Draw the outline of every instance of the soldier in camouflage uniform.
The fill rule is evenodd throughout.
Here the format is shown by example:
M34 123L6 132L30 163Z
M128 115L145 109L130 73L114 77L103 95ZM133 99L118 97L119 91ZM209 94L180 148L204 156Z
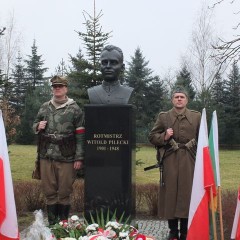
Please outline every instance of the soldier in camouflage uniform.
M39 135L40 173L41 171L41 185L46 198L49 225L53 225L59 220L64 220L68 218L70 207L70 195L73 189L72 186L76 176L76 170L80 169L83 165L84 153L83 145L84 141L83 113L74 100L67 97L68 85L68 81L65 77L59 76L54 76L51 80L53 94L53 98L49 101L44 103L41 107L34 122L33 127L34 132Z
M186 106L188 102L188 98L187 93L184 88L178 87L173 91L172 100L173 108L167 112L160 112L154 126L149 135L150 142L159 148L163 158L163 171L162 180L165 184L160 186L159 199L159 216L163 219L167 219L170 231L168 238L170 240L185 240L187 233L188 216L190 203L196 151L196 143L200 125L201 115L199 112L188 109ZM178 221L180 221L180 238L179 236Z

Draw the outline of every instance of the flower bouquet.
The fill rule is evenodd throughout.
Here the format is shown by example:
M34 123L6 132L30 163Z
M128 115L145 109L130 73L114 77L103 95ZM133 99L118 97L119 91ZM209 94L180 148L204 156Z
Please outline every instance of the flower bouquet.
M80 220L78 216L74 215L72 217L67 220L65 220L61 221L50 228L51 231L57 239L63 239L67 240L74 239L78 239L82 236L85 235L85 227L86 229L84 222Z
M117 240L145 240L150 239L148 240L154 239L146 236L142 234L139 234L137 229L131 225L127 224L128 219L123 223L121 223L123 214L119 221L114 220L115 218L115 213L110 221L108 213L106 219L104 219L102 211L100 217L97 213L97 218L96 222L91 216L92 223L90 225L85 219L81 219L75 215L71 216L68 220L59 222L50 228L53 234L57 240L110 240L108 239Z

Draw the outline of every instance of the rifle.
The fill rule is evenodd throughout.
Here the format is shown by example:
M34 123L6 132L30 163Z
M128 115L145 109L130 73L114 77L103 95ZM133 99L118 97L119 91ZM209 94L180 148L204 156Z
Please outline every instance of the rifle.
M175 140L172 138L170 138L168 142L168 147L164 147L164 152L161 158L160 147L158 146L156 146L157 152L156 156L157 162L157 164L149 166L149 167L144 168L144 171L147 171L155 168L159 168L160 170L160 185L162 188L165 184L163 180L163 162L164 158L174 152L179 149L179 147Z
M158 146L156 146L157 154L156 153L157 164L152 165L145 168L144 167L144 171L147 171L155 168L159 168L160 170L160 185L162 188L165 184L163 178L163 162L165 155L166 151L165 149L163 155L161 158L160 147Z
M37 145L37 156L35 162L35 167L32 173L32 178L35 179L39 180L41 179L40 168L40 150L41 134L41 130L38 134Z
M35 167L32 173L32 179L36 179L39 180L41 179L40 168L40 146L42 139L42 134L43 130L41 130L38 132L37 141L37 156L35 162ZM47 112L43 119L45 121L48 114L48 109Z

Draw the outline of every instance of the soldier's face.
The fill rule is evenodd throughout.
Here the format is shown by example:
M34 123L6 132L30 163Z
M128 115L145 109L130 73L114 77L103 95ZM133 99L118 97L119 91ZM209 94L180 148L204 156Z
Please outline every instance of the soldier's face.
M121 56L119 52L115 50L109 51L106 50L102 52L100 60L101 62L101 70L104 80L109 82L117 80L122 70L123 71L124 69L124 65L121 60Z
M67 88L68 90L67 86L63 85L54 85L52 86L53 92L54 97L59 98L63 98L65 97L67 93Z
M183 93L176 93L173 95L172 102L174 107L178 109L182 109L185 108L188 102L188 100L187 96Z

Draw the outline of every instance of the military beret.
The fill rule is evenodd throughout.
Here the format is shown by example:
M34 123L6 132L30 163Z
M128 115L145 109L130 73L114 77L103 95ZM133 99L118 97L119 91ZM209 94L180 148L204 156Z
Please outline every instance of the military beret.
M177 93L182 93L186 95L186 97L188 97L188 93L186 89L182 86L176 86L172 91L172 98L174 94Z
M54 85L62 85L67 86L68 84L68 80L67 78L63 76L58 76L56 75L50 79L52 87Z

